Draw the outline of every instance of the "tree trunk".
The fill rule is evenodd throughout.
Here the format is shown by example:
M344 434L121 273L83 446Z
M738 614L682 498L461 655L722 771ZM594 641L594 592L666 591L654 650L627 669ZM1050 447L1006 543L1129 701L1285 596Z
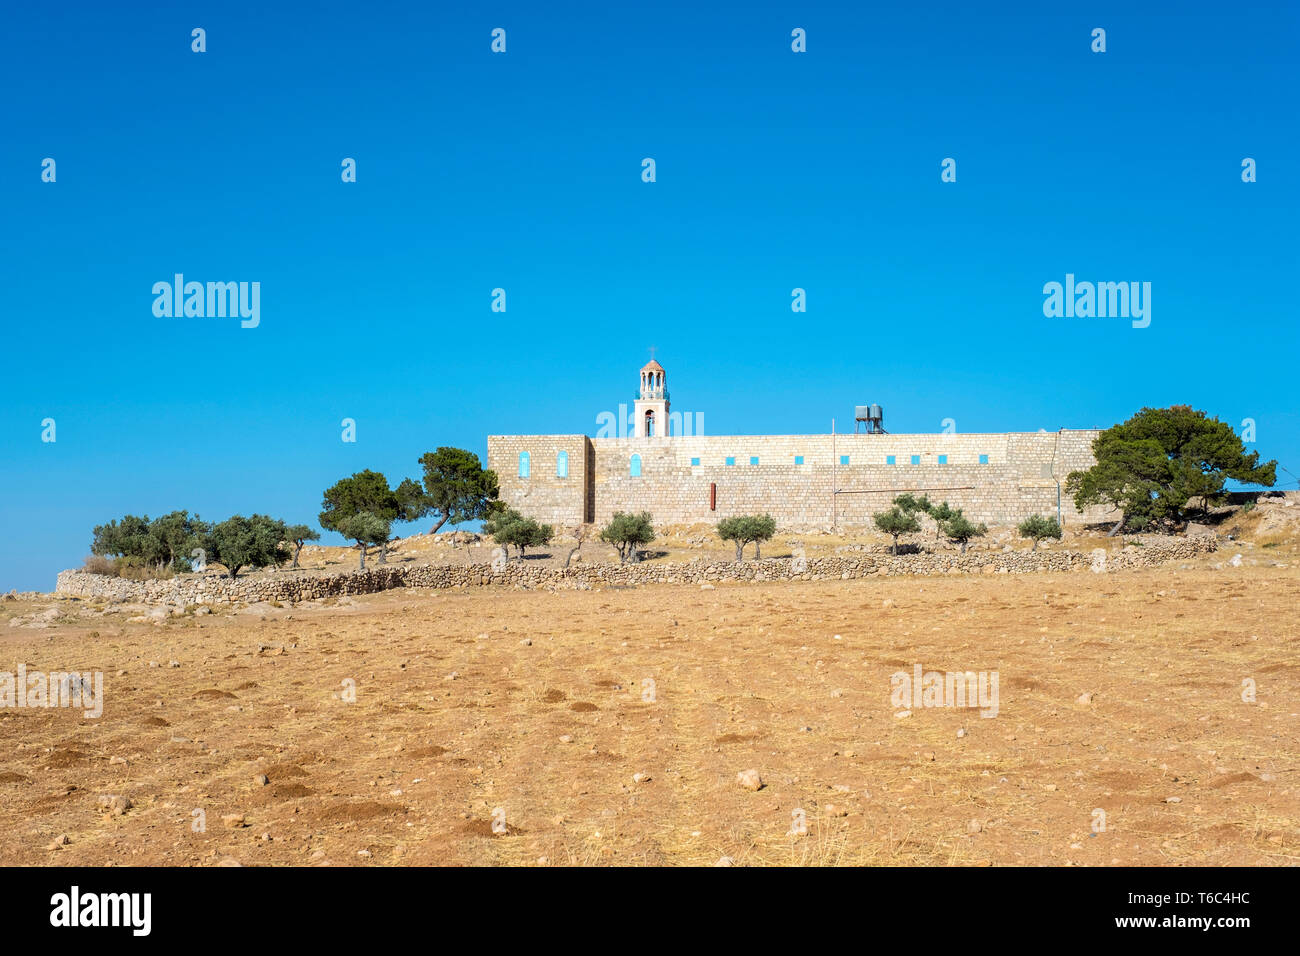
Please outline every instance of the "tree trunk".
M1124 523L1124 516L1122 516L1110 530L1107 535L1107 537L1114 537L1120 530Z
M966 553L967 542L964 540L960 542L960 554L963 555Z
M299 557L303 544L295 542L295 546L293 558L292 569L299 569Z
M739 562L743 562L743 543L737 540L736 545L736 560Z
M581 544L570 550L565 559L563 566L564 570L570 566L570 562L574 555L580 550Z
M360 570L365 571L365 564L367 549L365 542L359 542L360 548Z
M894 556L898 556L898 537L894 536L893 538L892 553Z
M443 514L440 518L427 534L431 535L436 534L439 530L447 521L449 517L449 514Z
M1031 552L1036 551L1037 545L1040 541L1036 538L1034 538L1033 543L1031 548Z
M761 560L761 542L755 540L755 560Z
M390 541L386 540L380 544L380 556L378 560L379 564L386 564L387 550L389 542Z

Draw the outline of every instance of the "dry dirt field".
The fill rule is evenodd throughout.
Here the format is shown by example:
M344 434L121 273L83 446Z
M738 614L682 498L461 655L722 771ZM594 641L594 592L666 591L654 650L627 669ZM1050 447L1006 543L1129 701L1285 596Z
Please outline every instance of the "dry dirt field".
M1017 865L1294 865L1300 861L1300 551L1291 535L1232 568L1224 551L1189 565L1130 572L921 578L567 591L396 591L310 608L251 609L133 624L84 602L27 597L0 603L7 620L57 604L63 614L52 627L0 626L0 669L104 671L104 716L91 720L70 709L0 709L0 865L172 865L549 865L734 864ZM921 664L928 670L998 671L1000 712L914 707L902 718L891 704L891 674ZM765 785L755 792L737 785L737 773L754 768ZM130 798L125 812L100 806L111 795ZM807 834L791 834L795 810L805 813ZM1243 701L1244 680L1255 681L1257 701Z

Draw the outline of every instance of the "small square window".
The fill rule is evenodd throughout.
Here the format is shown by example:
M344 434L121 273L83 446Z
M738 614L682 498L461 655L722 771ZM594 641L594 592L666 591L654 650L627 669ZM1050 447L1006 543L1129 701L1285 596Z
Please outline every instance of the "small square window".
M804 456L800 455L794 456L794 465L804 465Z
M896 456L890 455L886 457L886 465L896 465Z
M945 455L938 455L938 464L942 465L946 465L948 462L948 457L945 453Z
M840 458L840 465L849 465L850 460L850 456L846 455L842 455Z
M921 462L921 455L911 455L911 465L919 465Z
M756 466L759 464L759 460L758 456L750 456L750 466Z
M979 454L979 464L985 465L989 464L989 456L986 454Z
M691 457L690 462L691 466L699 466L701 459L698 457Z
M730 466L735 466L735 460L734 456L729 456L725 458L725 465Z

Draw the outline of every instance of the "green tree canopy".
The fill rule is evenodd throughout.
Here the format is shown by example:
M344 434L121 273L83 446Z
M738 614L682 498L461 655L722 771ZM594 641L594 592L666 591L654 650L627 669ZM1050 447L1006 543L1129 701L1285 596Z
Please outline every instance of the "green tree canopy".
M150 520L147 515L143 517L125 515L120 522L115 519L104 525L96 526L93 530L93 537L91 548L93 554L104 556L143 557L150 547Z
M306 542L319 540L321 534L305 524L286 525L285 538L293 547L292 555L293 559L292 567L296 569L299 565L299 558L301 550Z
M925 495L917 497L910 493L899 494L894 498L892 504L905 514L931 513L934 506Z
M239 570L245 567L260 568L280 563L289 556L281 544L286 538L286 527L282 521L256 514L249 518L237 515L212 527L207 536L208 558L225 566L231 579L236 578Z
M772 539L776 529L776 522L769 514L735 516L724 519L718 523L716 530L721 539L734 542L736 549L736 561L743 561L743 550L745 545L751 542L755 543L755 560L761 558L761 542Z
M903 534L914 533L920 530L920 525L914 513L905 512L900 506L895 505L892 509L873 515L873 521L879 530L891 536L893 540L892 551L894 555L898 555L898 537Z
M363 561L365 545L376 544L381 548L379 563L385 563L387 548L391 535L391 526L394 521L413 520L423 514L426 502L414 480L406 479L395 489L390 488L384 474L371 470L364 470L337 482L325 491L319 521L323 528L338 532L363 546ZM342 523L364 512L380 519L389 530L389 536L380 541L362 540L343 531ZM373 524L363 524L348 527L373 529Z
M637 514L615 512L611 520L599 534L600 540L613 545L617 549L621 563L626 563L629 558L635 563L638 559L638 548L653 541L655 536L650 513L644 511Z
M987 532L987 527L983 524L975 524L965 517L961 510L957 509L955 513L941 524L943 534L950 540L959 544L962 555L966 552L967 544L972 538L984 536Z
M186 510L172 512L154 519L150 526L150 534L157 542L156 550L161 561L178 570L187 571L191 569L191 558L193 551L204 547L210 527L196 515L191 518Z
M119 522L115 520L94 528L91 549L93 554L120 556L134 564L159 567L169 566L182 571L190 570L193 550L204 547L209 526L196 515L192 517L185 511L175 511L155 519L127 515Z
M391 532L391 520L369 511L362 510L343 518L339 519L337 530L345 537L355 541L360 549L360 570L365 570L365 562L369 547L373 545L384 546L389 539Z
M1030 551L1035 551L1040 540L1047 539L1061 539L1063 533L1060 525L1055 518L1046 517L1035 513L1023 520L1017 527L1018 534L1022 537L1034 540Z
M1200 498L1204 509L1223 500L1226 479L1270 487L1276 482L1276 460L1260 465L1258 451L1246 455L1242 441L1229 425L1183 404L1166 408L1144 408L1127 421L1103 431L1092 444L1097 463L1087 470L1070 473L1066 485L1079 510L1102 503L1118 508L1122 514L1112 533L1125 527L1134 530L1155 526L1174 528L1186 522L1189 499Z
M541 524L513 509L506 508L493 512L484 523L484 529L495 541L506 549L507 553L510 546L514 546L520 557L524 556L527 547L535 547L549 544L554 535L554 528L548 524Z
M928 510L929 515L936 522L935 537L937 539L942 531L943 523L949 520L961 512L959 510L952 507L946 500L937 505L932 505Z
M419 461L424 470L423 484L429 513L437 514L438 519L429 533L434 534L448 521L454 526L463 522L487 518L499 494L498 479L495 471L483 469L479 456L467 450L444 446L422 456Z

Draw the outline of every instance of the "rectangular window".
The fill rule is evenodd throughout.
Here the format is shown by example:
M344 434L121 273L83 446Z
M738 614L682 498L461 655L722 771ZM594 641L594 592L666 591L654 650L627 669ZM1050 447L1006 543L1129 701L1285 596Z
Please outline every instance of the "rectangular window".
M886 457L886 465L896 465L896 456L890 455Z
M938 464L942 465L946 465L948 462L948 457L945 453L945 455L938 455Z
M750 456L750 466L756 466L759 464L759 460L758 456Z
M800 455L794 456L794 465L804 465L804 456Z
M700 457L691 457L690 462L691 466L700 466Z
M840 458L840 465L849 465L850 460L850 456L846 455L842 455Z
M911 465L919 465L921 462L921 455L911 455Z
M729 456L725 458L725 466L735 466L735 460L734 456Z
M985 465L989 464L989 456L986 454L979 454L979 464Z

